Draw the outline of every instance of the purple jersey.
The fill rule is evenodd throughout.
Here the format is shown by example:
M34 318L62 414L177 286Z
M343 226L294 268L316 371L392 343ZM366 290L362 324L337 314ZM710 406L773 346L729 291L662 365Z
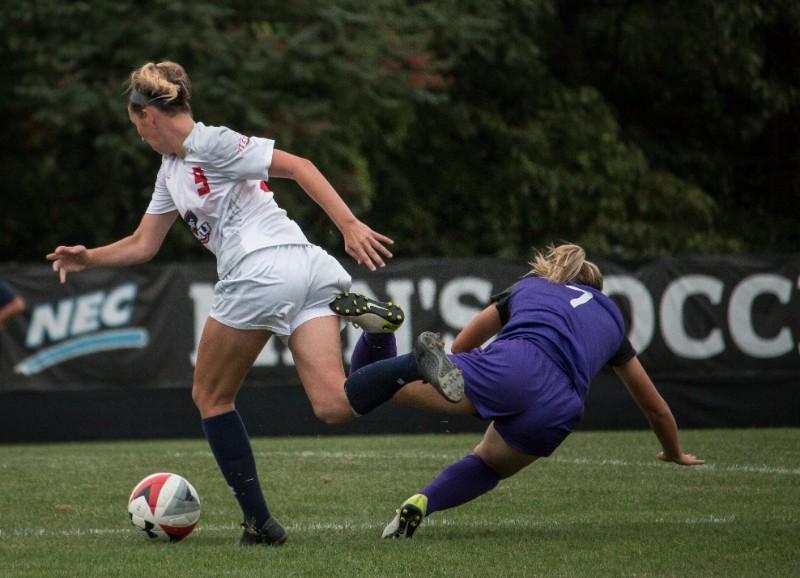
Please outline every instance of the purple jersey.
M589 286L574 284L556 284L538 277L526 277L513 286L508 292L501 295L497 305L505 325L494 341L525 339L537 345L546 356L567 376L581 398L585 397L592 379L619 351L625 336L623 318L616 304L601 292Z
M483 419L492 420L497 431L510 446L521 452L538 456L549 456L578 424L583 413L583 405L591 380L605 364L622 365L636 354L624 334L623 318L614 302L600 292L588 286L573 284L556 284L537 277L526 277L496 298L496 306L504 327L487 347L449 356L464 375L465 393Z

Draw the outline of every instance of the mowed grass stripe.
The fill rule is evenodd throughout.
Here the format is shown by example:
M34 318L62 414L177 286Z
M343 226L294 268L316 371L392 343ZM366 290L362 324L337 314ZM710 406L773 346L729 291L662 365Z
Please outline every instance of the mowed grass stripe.
M274 450L272 451L254 451L254 457L265 462L272 458L343 460L369 460L373 459L392 460L399 459L442 460L457 460L465 455L466 451L458 452L401 451L389 453L380 451L364 452L332 451L320 451L306 450L298 452ZM701 466L686 468L689 472L751 473L773 475L800 476L800 468L779 467L755 464L723 464L707 463ZM580 458L568 459L556 457L551 457L538 462L538 466L548 463L597 467L615 466L641 468L663 468L665 464L655 461L630 461L615 459L602 459ZM177 459L212 459L211 451L194 451L192 452L169 452L168 456ZM74 465L80 462L80 458L68 457L41 457L48 467L58 467L68 462ZM120 452L116 454L120 458L128 457L133 458L140 454ZM84 457L85 464L93 463L94 458ZM0 463L0 469L11 467L7 463ZM38 459L32 456L32 460Z
M425 521L425 527L482 528L535 528L560 527L585 524L587 520L539 520L515 519L484 521L457 521L431 518ZM144 539L131 528L85 528L56 530L44 528L0 528L0 537L40 537L52 535L65 536L81 536L115 534L132 534L138 539ZM319 532L353 530L383 530L385 523L368 523L352 521L341 521L339 522L322 522L307 524L285 524L287 531L294 532ZM728 524L737 522L734 515L709 517L668 520L664 518L653 519L651 523L696 525L701 524ZM239 524L207 526L200 524L194 531L195 536L207 533L240 531ZM792 516L775 518L775 521L790 521Z

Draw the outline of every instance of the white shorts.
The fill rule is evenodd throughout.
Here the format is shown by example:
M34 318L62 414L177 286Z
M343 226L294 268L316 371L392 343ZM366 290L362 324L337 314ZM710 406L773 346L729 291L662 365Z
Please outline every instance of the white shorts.
M283 245L263 248L247 255L237 264L215 285L213 304L209 316L226 326L247 330L267 330L278 336L288 336L303 323L314 318L334 315L328 305L337 294L348 291L351 285L351 278L338 261L317 245Z

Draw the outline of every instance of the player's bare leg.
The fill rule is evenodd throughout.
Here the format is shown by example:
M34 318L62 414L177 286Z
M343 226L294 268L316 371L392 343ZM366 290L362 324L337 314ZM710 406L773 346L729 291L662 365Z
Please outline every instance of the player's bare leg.
M426 411L454 415L475 415L477 410L466 395L457 403L450 402L443 398L441 394L426 382L419 380L404 385L392 398L392 403L401 406L412 407Z
M488 427L482 439L474 449L474 454L481 458L484 463L495 471L501 479L510 477L535 461L538 457L519 452L507 444L500 434L496 430L492 421Z
M192 397L202 417L207 418L234 410L236 396L247 373L272 334L267 331L234 329L208 317L199 344L192 391Z
M341 350L339 319L333 315L309 320L296 329L289 340L289 345L299 377L315 414L320 420L329 425L337 425L349 422L353 417L353 413L344 391L345 376Z
M210 317L206 322L199 346L192 396L203 418L202 425L211 449L220 469L242 510L244 530L240 540L241 545L280 545L286 542L288 534L272 516L263 495L258 476L255 461L246 428L235 408L235 398L247 373L270 337L270 332L259 330L240 330L229 327Z

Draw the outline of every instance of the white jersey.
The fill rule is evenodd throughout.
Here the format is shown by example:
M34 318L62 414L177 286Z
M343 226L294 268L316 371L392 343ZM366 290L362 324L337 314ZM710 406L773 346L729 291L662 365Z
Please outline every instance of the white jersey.
M265 247L292 244L310 244L302 230L276 203L266 184L273 155L274 141L266 138L248 137L224 127L207 126L197 122L183 144L187 156L164 155L151 200L146 213L161 214L177 210L198 240L217 256L217 274L221 278L247 254Z

